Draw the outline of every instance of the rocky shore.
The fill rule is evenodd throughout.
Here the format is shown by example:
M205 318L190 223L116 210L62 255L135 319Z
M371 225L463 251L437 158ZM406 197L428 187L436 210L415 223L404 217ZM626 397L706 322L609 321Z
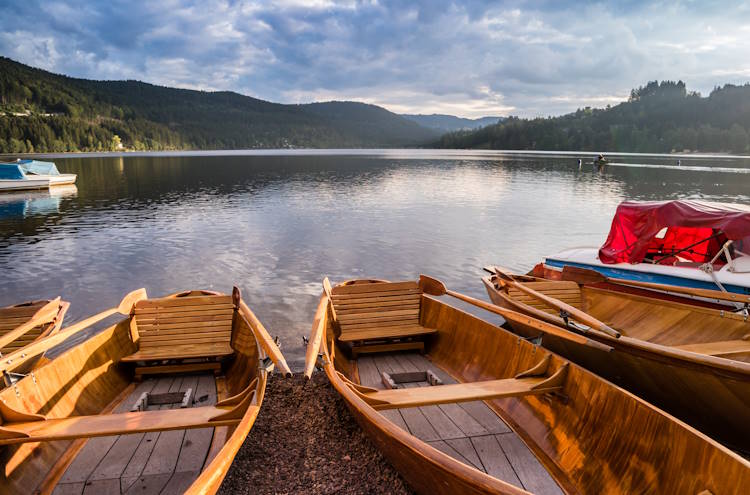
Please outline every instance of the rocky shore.
M287 380L275 374L269 380L263 405L253 428L237 456L222 485L220 494L407 494L413 493L396 471L392 468L359 427L341 399L330 384L324 373L316 372L308 383L301 374Z

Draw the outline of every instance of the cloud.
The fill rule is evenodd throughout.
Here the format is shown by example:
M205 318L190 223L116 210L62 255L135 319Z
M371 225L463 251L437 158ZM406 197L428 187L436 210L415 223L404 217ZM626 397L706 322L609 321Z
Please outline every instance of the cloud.
M653 79L684 79L691 89L706 92L719 83L745 83L750 77L750 29L743 23L750 13L750 6L705 2L650 3L642 2L488 2L476 0L461 3L439 0L408 2L389 1L286 0L274 3L225 0L141 2L117 0L0 2L0 53L30 65L77 77L100 79L137 79L164 85L211 90L231 90L268 100L293 103L334 99L375 103L401 113L451 113L463 116L502 115L543 116L564 113L583 106L613 104L628 96L630 89Z

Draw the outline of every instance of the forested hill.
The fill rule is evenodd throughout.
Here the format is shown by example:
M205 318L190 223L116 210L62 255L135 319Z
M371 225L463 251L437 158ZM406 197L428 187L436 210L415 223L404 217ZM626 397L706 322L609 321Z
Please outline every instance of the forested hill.
M686 151L750 153L750 83L743 86L726 85L713 90L708 97L702 97L699 93L687 91L684 82L665 81L660 83L654 81L632 91L627 101L605 109L586 108L560 117L530 119L510 118L496 125L473 131L458 132L445 135L436 143L437 147L538 150L574 150L640 152L679 152Z
M443 133L460 130L476 129L482 127L498 123L504 117L484 117L473 119L457 117L452 115L438 114L402 114L402 116L423 126L435 129Z
M288 105L273 103L230 92L206 92L162 87L135 81L93 81L57 75L0 57L0 152L10 153L113 150L121 147L138 150L279 148L292 147L395 147L423 145L438 138L439 133L377 106L348 102L334 102L305 105Z

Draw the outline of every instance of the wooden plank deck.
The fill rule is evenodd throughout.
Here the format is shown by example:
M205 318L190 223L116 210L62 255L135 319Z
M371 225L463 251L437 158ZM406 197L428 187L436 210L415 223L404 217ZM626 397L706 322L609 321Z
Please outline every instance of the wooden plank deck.
M146 495L173 493L182 493L200 474L210 447L214 428L131 434L89 439L67 468L57 485L53 493L83 495L94 493L118 494L135 493ZM188 388L193 388L195 400L207 396L199 406L215 404L217 395L214 374L156 377L147 379L137 385L133 391L113 412L127 412L138 399L143 392L159 393L184 391ZM149 406L148 410L178 408L178 404Z
M482 401L394 409L379 411L382 415L401 428L461 462L536 494L562 494L563 492L544 467L518 436ZM357 362L361 384L378 389L385 389L381 381L380 372L393 373L431 370L446 384L458 383L452 377L419 353L387 353L360 357ZM426 383L403 384L407 387L430 386Z

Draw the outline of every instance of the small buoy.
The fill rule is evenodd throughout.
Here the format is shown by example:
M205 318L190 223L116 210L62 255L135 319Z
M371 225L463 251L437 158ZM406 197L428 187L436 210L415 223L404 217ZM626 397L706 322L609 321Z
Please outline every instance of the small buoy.
M680 167L681 165L681 161L682 160L678 159L677 166Z
M582 167L582 163L583 165L582 159L579 158L578 161L578 165L579 171Z

